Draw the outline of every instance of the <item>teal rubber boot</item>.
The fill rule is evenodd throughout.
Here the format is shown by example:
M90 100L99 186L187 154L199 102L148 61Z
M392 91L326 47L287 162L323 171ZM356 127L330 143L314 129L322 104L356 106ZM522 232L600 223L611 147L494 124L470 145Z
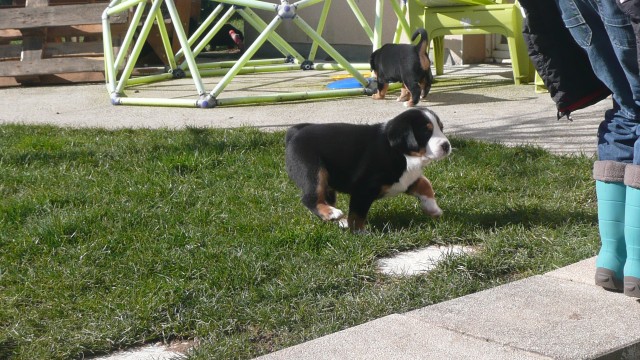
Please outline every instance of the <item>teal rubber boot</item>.
M625 215L626 189L624 182L624 177L626 164L612 161L595 161L593 175L596 182L596 191L598 202L598 212L599 230L601 241L601 248L597 257L596 263L595 284L609 290L623 291L624 267L627 256L624 233Z
M626 263L624 269L624 294L633 297L640 298L640 165L628 165L625 171L625 175L624 182L627 187L626 192L625 223L624 233L626 245L627 257Z

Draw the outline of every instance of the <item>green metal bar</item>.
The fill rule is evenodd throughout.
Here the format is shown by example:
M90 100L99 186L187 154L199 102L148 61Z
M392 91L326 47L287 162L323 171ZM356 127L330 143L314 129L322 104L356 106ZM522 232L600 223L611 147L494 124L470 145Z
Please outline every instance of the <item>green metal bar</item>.
M354 89L334 90L329 90L310 92L286 93L281 94L234 98L230 98L216 99L217 106L222 106L241 105L259 103L268 103L286 101L307 100L328 98L343 97L357 95L366 95L365 91L361 88Z
M114 64L114 68L117 69L123 64L130 47L133 41L137 27L140 23L146 7L146 2L140 2L137 6L137 8L130 22L130 24L122 43Z
M131 0L121 5L121 0L112 0L102 14L103 38L103 42L105 70L105 82L110 93L115 92L116 86L117 69L119 68L119 61L114 61L113 40L111 33L111 26L109 20L110 15L125 11L126 11L137 3L139 7L146 0ZM121 47L120 51L123 55L127 52Z
M291 5L297 8L295 9L303 9L310 6L314 5L325 0L300 0Z
M176 60L174 56L171 41L169 38L163 16L160 9L158 9L155 14L156 18L156 22L164 49L171 69L176 69L177 67Z
M368 82L354 67L325 40L321 37L300 17L296 16L293 21L299 28L315 41L336 61L343 66L344 66L347 71L358 80L359 83L366 87Z
M272 4L260 1L252 0L218 0L219 2L238 5L243 6L255 8L262 10L271 11L276 12L278 4Z
M216 24L198 44L193 52L196 56L200 53L225 24L233 15L235 12L235 7L230 7L228 11L220 18ZM184 49L180 49L176 55L176 59L181 59L184 55ZM185 64L183 62L182 66L183 70L185 68ZM222 7L221 3L218 7ZM200 27L204 27L205 23L204 24ZM192 43L190 40L190 47Z
M199 107L197 100L189 99L177 99L155 98L139 98L123 97L113 98L112 104L117 105L139 105L148 106L171 107Z
M373 41L373 50L379 49L382 45L382 31L383 9L383 0L376 0L376 9L374 30Z
M167 73L158 74L143 76L128 79L126 82L127 87L152 83L165 80L169 80L173 78L173 74Z
M421 27L425 27L424 16L425 10L423 5L417 1L409 0L406 4L406 13L409 19L409 29L415 29Z
M239 72L239 74L262 73L272 71L283 71L298 70L300 65L294 64L284 64L284 59L271 60L250 60ZM198 64L200 76L206 77L209 76L224 76L229 70L233 66L238 62L234 61L227 61L227 62L204 64ZM151 75L141 76L133 78L127 80L126 86L129 87L148 84L165 80L173 79L173 75L169 73L162 73ZM192 76L188 70L184 72L186 76ZM278 64L280 65L268 66L273 64Z
M236 75L240 74L263 73L271 72L284 71L299 70L300 66L296 64L289 64L287 65L259 66L260 67L244 67L240 69ZM229 71L228 67L227 68L219 69L201 70L201 74L204 76L221 76L226 75Z
M392 0L391 5L398 19L398 23L397 24L393 42L399 44L402 30L410 40L411 34L412 36L409 24L406 19L406 11L407 9L404 1L401 8L396 1Z
M113 41L111 35L111 30L109 21L109 17L106 10L104 10L102 17L103 41L103 45L105 69L105 80L107 88L110 93L114 93L116 85L114 64Z
M268 39L271 44L272 44L285 56L291 55L300 63L305 60L303 56L299 53L280 36L276 33L271 33ZM240 15L248 22L259 32L265 31L267 25L257 14L248 8L243 10L239 9L237 10Z
M202 63L199 64L199 69L205 69L226 68L230 68L235 65L237 61L220 61L222 62ZM253 66L260 65L283 64L287 61L284 57L279 59L264 59L252 60L248 61L245 65Z
M332 0L325 0L322 11L320 16L317 30L316 30L319 35L322 35L326 22L327 17L329 12ZM312 44L310 52L308 58L309 60L314 61L316 56L318 47L318 43L314 41Z
M354 89L332 90L292 93L287 93L271 95L266 95L246 97L216 99L216 106L226 106L268 103L286 101L311 100L318 99L342 97L367 94L361 87ZM143 98L121 97L113 99L113 105L138 105L149 106L172 107L200 107L198 100L188 99Z
M402 29L399 20L396 25L396 29L395 29L393 38L392 42L395 44L401 43L400 42L402 33Z
M361 26L369 38L373 45L374 41L374 35L372 30L367 22L366 18L364 16L355 2L355 0L346 0L348 4L351 8L358 21L359 21Z
M179 43L184 51L184 55L193 80L199 95L203 95L206 94L197 66L193 53L191 51L186 34L182 26L181 21L173 0L166 0L166 5L174 25L174 32L178 37Z
M240 70L264 43L270 35L278 26L282 21L281 17L276 16L262 33L258 37L245 52L238 61L210 93L210 97L217 97L221 92L229 83L231 80Z
M120 80L115 89L115 93L120 94L122 93L127 79L129 79L134 68L140 53L144 44L145 43L155 19L155 16L147 16L143 25L140 31L140 33L121 75ZM148 14L154 14L159 8L163 1L164 0L157 0L152 2L152 5Z
M111 15L125 11L139 3L147 0L128 0L112 7L107 8L107 15Z

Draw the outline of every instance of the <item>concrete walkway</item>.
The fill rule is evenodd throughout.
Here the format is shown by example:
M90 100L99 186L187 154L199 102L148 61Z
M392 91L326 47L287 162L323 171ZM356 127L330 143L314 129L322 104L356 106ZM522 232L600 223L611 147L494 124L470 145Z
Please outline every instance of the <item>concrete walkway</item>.
M187 126L229 128L243 126L254 126L263 129L282 129L299 122L338 122L374 123L388 120L405 109L390 96L385 101L375 101L366 96L308 102L284 103L254 106L222 107L210 109L154 107L111 105L105 84L83 85L13 88L0 88L0 123L49 124L72 127L137 128L181 128ZM595 148L595 134L604 110L610 106L610 101L605 101L575 113L573 123L564 119L557 122L555 106L548 94L536 94L532 85L513 86L511 67L502 65L479 65L475 66L447 67L445 74L437 79L443 80L443 86L434 88L426 101L419 104L436 112L444 122L446 134L510 144L535 144L556 153L593 153ZM337 72L321 71L299 71L297 72L254 74L237 77L219 98L269 94L286 91L321 91ZM132 88L127 91L128 95L139 97L197 98L193 83L185 79ZM205 79L207 92L213 89L216 79Z
M583 359L640 359L640 304L634 299L593 286L594 258L561 269L403 314L395 314L265 356L260 359ZM310 102L207 109L161 108L111 105L104 84L0 89L0 123L48 124L73 127L142 128L223 127L254 126L265 130L282 129L299 122L336 122L372 123L388 120L405 109L393 100L374 101L366 96ZM468 67L449 67L440 79L444 85L434 88L427 101L419 105L428 107L441 116L447 135L511 144L533 144L559 154L595 154L596 130L604 112L610 105L609 99L574 114L574 121L556 120L555 107L548 94L535 94L533 85L517 86L510 83L511 69L507 66L480 65ZM329 72L298 72L294 74L257 74L240 78L227 93L234 97L303 87L316 91L331 81ZM193 97L193 88L189 96L189 83L183 80L134 90L137 97L148 91L153 96Z
M618 293L607 292L593 284L595 257L546 274L529 278L403 314L395 314L261 357L260 360L294 359L463 359L487 360L566 359L640 359L640 305L637 300Z

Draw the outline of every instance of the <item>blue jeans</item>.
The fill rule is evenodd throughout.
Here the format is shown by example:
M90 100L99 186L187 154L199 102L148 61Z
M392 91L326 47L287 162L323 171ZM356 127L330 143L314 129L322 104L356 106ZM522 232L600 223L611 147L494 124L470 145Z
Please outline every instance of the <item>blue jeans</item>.
M604 121L600 124L598 132L598 160L610 160L640 165L640 79L635 35L630 20L617 6L615 0L556 0L566 27L576 41L587 53L595 74L612 92L613 108L606 112Z

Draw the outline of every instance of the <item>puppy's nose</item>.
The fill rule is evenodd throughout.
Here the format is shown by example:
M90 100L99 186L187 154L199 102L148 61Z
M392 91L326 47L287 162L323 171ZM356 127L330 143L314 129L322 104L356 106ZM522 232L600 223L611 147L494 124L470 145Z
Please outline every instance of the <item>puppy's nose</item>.
M443 150L445 153L449 153L451 148L450 143L448 142L443 142L441 146Z

